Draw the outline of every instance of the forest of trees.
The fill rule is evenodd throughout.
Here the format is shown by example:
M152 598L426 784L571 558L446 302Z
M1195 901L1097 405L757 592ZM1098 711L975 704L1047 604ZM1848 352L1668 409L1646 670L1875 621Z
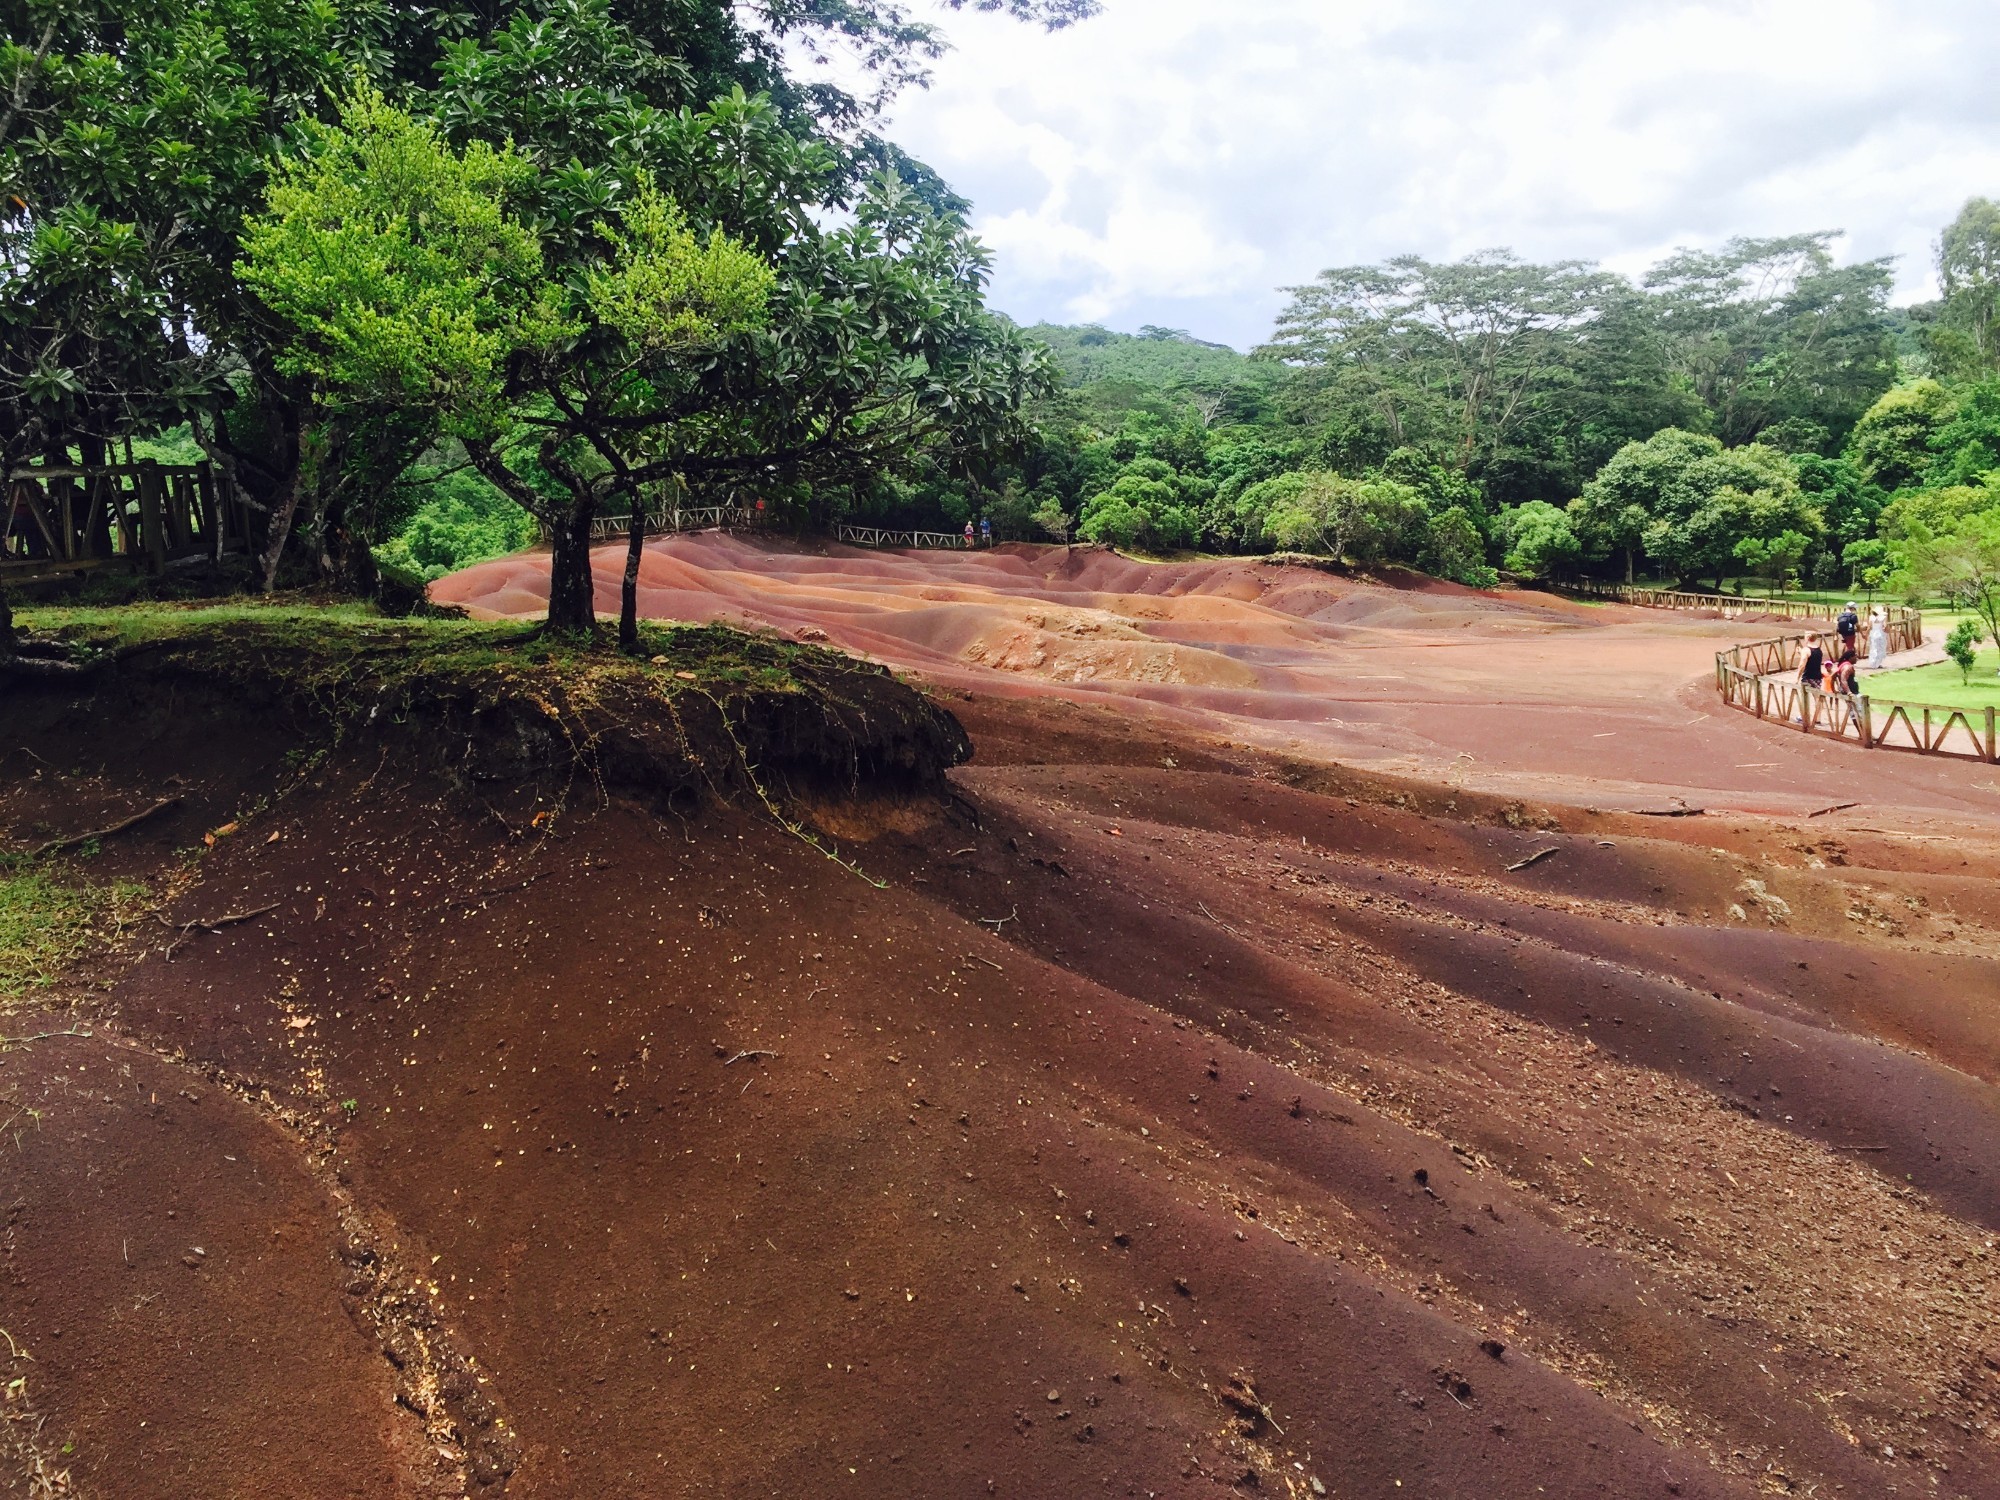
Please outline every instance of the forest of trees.
M1950 587L1941 556L1983 526L2000 531L1999 208L1974 199L1939 239L1940 300L1892 309L1888 263L1836 264L1827 234L1733 242L1714 252L1679 252L1635 283L1586 264L1531 265L1497 252L1446 265L1405 257L1381 266L1335 268L1292 292L1270 341L1246 357L1159 327L1130 336L1093 328L1032 328L1066 373L1065 389L1034 402L1036 437L1021 459L984 474L984 485L925 496L950 519L977 506L1007 535L1038 535L1038 519L1071 521L1078 536L1129 545L1247 551L1296 548L1408 565L1478 585L1505 571L1544 580L1591 574L1715 586L1725 579L1838 587Z
M0 417L6 461L103 460L121 444L212 459L259 508L258 583L307 578L366 592L380 567L425 578L549 534L555 545L552 621L587 628L590 521L675 499L754 499L803 526L853 515L942 528L984 516L1001 538L1091 540L1150 550L1309 551L1487 585L1500 573L1923 588L1948 586L2000 542L2000 206L1975 198L1937 240L1938 300L1894 309L1887 261L1840 264L1821 232L1676 252L1635 282L1585 262L1530 264L1505 253L1331 268L1290 292L1268 342L1247 355L1170 328L1019 327L985 307L988 260L951 188L876 131L881 110L934 58L942 39L887 0L617 0L379 1L0 0L8 40L0 61ZM951 0L1055 27L1089 14L1094 0ZM836 44L867 61L868 93L837 89L798 62Z

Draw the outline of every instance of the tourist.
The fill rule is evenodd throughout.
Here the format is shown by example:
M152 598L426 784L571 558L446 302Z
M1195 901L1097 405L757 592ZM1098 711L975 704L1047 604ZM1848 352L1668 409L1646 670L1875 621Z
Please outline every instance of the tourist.
M1859 629L1858 607L1853 601L1849 601L1837 616L1835 624L1843 650L1854 647Z
M980 526L980 545L988 547L992 546L992 530L990 518L981 517Z
M1853 643L1842 644L1837 658L1826 670L1826 691L1833 696L1833 728L1837 735L1850 723L1858 723L1858 711L1852 702L1858 691L1856 679L1857 656Z
M968 549L974 546L975 535L973 521L968 518L963 530L963 543Z
M1885 665L1888 652L1888 623L1886 609L1878 604L1871 608L1868 639L1870 670L1881 670Z
M1822 690L1825 664L1825 656L1820 640L1816 635L1801 638L1796 676L1801 688L1798 721L1802 728L1817 718L1817 706L1813 695Z

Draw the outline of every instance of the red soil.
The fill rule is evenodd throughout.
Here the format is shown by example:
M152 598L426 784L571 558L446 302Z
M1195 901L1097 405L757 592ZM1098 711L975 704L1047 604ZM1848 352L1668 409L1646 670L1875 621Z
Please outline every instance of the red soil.
M156 933L111 984L9 1034L85 1029L7 1051L0 1094L42 1112L0 1169L10 1211L3 1315L40 1429L5 1433L95 1495L1342 1496L1999 1495L2000 846L1987 771L1830 748L1813 790L1746 777L1736 759L1820 768L1821 749L1768 725L1695 717L1706 652L1745 627L1441 590L1394 591L1240 563L1149 570L1099 554L827 560L702 538L657 549L692 617L756 618L922 665L978 747L950 805L843 803L818 815L881 890L742 810L668 819L616 795L579 797L532 842L394 756L330 769L207 853L169 918L276 909L176 945ZM187 759L188 800L114 855L142 869L272 782L280 749L235 738L229 755ZM66 786L4 759L14 828L88 825L146 754L97 742L107 780ZM1665 820L1517 794L1538 775L1576 804L1657 806L1670 790L1715 800L1707 817ZM1862 782L1870 807L1809 820L1719 810L1818 805ZM1002 637L1049 652L1033 672L977 662ZM1454 766L1462 744L1480 759L1452 781L1330 764ZM1504 735L1484 690L1496 656L1510 676ZM1614 705L1566 731L1562 691ZM1593 641L1627 667L1583 674ZM923 590L967 596L965 625ZM1586 772L1617 754L1610 792Z

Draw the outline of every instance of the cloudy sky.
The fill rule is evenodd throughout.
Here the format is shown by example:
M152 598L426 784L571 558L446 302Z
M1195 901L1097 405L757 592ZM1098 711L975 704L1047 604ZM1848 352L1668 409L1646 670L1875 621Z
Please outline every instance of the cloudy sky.
M1732 235L1844 229L1843 256L1898 255L1899 299L1930 295L1930 242L1967 196L2000 194L2000 34L1991 0L1533 0L1105 0L1101 17L1053 37L998 18L954 15L945 23L956 44L929 90L897 104L890 133L975 201L977 226L998 256L993 304L1022 320L1097 321L1125 330L1157 322L1246 348L1265 336L1285 286L1322 268L1413 252L1441 259L1502 245L1530 258L1592 258L1634 274L1675 245L1716 245Z

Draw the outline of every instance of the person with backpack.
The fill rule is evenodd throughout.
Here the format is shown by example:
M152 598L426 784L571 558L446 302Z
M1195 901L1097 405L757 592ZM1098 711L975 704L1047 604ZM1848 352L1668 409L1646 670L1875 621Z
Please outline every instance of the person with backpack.
M1836 631L1839 637L1843 654L1856 648L1860 624L1857 605L1850 600L1838 615L1835 622Z

